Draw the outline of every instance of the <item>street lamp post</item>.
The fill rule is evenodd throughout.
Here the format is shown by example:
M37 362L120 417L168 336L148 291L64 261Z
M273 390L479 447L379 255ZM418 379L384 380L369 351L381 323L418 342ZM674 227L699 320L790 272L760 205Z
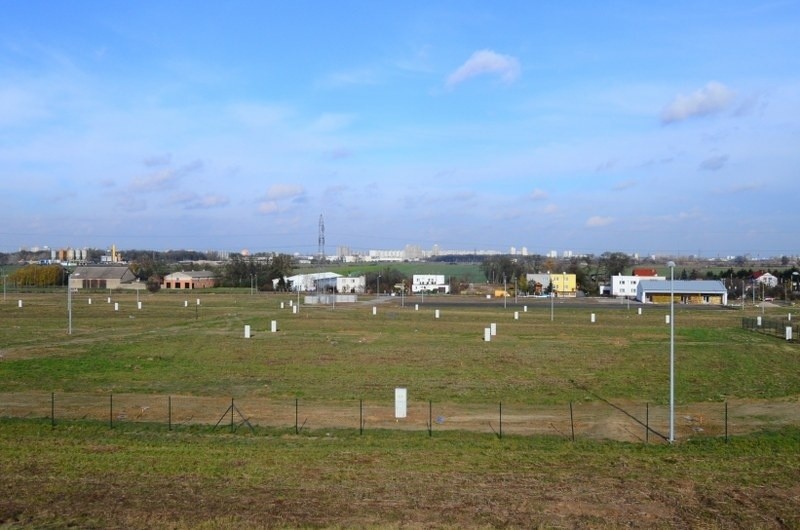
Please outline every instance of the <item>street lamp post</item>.
M672 260L667 263L670 269L670 351L669 398L669 442L673 443L675 439L674 432L674 343L674 270L675 264Z
M380 296L380 280L381 276L379 273L377 276L377 281L376 294L379 298Z
M515 306L518 302L518 283L516 275L514 277L515 298Z

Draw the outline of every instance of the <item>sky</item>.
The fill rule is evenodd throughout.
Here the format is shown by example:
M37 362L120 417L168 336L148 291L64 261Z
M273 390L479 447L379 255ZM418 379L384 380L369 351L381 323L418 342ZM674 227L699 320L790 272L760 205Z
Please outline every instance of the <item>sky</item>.
M423 249L478 250L592 253L619 251L644 255L769 256L800 255L800 1L548 2L402 1L73 1L0 1L0 252L13 252L23 247L214 250L316 254L319 249L319 220L323 215L326 256L345 246L356 252L417 246Z

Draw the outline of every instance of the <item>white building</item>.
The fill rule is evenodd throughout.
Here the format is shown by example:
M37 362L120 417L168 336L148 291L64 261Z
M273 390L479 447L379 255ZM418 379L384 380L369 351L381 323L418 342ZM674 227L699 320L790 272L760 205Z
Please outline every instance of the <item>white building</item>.
M638 284L643 280L651 280L662 281L667 279L662 276L628 276L618 275L611 277L611 296L616 297L625 297L636 298Z
M315 291L325 291L329 286L332 290L336 285L336 281L341 275L330 272L325 272L321 273L302 274L284 278L291 291L302 291L306 292ZM279 279L272 279L274 289L277 289Z
M776 287L778 283L778 278L770 273L766 272L767 273L757 273L754 277L756 282L765 286L766 287Z
M353 277L345 277L341 276L336 278L336 289L337 293L346 294L362 294L365 292L366 284L366 280L365 276Z
M450 293L450 287L445 280L445 275L427 274L429 275L413 275L412 280L412 293L433 292L448 294Z

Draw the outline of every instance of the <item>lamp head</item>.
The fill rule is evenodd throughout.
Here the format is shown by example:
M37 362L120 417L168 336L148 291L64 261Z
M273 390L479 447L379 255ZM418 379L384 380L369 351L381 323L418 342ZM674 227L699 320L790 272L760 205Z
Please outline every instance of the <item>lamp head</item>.
M672 268L676 267L675 266L675 262L674 261L670 261L665 264L669 267Z

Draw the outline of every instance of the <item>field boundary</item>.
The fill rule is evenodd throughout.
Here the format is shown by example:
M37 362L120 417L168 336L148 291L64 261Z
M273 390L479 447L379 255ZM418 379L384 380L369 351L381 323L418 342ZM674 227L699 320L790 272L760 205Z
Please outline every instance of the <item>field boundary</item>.
M166 431L202 426L234 433L242 431L255 433L258 427L283 430L296 434L338 429L358 430L361 434L370 430L393 430L416 431L432 437L438 431L459 431L483 433L501 438L506 435L537 436L555 436L570 440L583 439L647 443L667 443L669 413L667 406L633 402L616 403L599 397L596 401L566 403L558 405L534 405L514 403L478 404L440 403L420 401L408 402L406 418L395 418L395 404L388 401L319 402L299 399L282 399L126 394L100 394L26 392L0 394L0 417L26 419L49 419L53 428L77 421L105 422L111 429L124 424L161 424ZM698 438L728 438L786 425L800 425L800 408L795 401L738 401L688 404L675 407L676 438L678 442Z

